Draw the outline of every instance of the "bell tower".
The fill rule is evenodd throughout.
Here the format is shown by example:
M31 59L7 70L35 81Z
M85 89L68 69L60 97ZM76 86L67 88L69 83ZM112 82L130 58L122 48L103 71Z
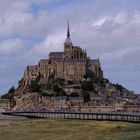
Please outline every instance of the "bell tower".
M67 31L67 35L66 39L64 43L64 59L67 60L71 60L72 58L72 50L73 46L70 36L70 30L69 26L69 22L68 20Z

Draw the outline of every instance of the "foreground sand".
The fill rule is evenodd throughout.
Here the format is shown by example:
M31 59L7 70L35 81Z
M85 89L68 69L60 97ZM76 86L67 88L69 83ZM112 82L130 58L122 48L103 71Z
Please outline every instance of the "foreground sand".
M140 124L127 123L119 122L98 121L94 121L70 120L62 120L32 119L19 119L18 121L14 120L15 121L9 121L4 123L0 122L0 140L140 140Z

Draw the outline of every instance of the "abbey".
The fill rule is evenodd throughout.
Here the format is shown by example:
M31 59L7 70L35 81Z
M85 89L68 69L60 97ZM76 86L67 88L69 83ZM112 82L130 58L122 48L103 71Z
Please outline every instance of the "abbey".
M25 70L23 79L25 88L31 81L31 80L35 80L39 74L41 77L40 85L41 84L47 83L47 81L50 75L53 74L55 78L59 77L69 81L79 81L83 80L83 76L89 71L93 71L95 75L99 78L103 78L103 72L101 68L99 59L91 59L87 56L87 52L78 46L74 46L70 37L70 33L69 24L68 22L67 36L66 39L64 43L64 51L62 52L50 52L49 54L49 58L47 59L43 59L39 61L38 65L32 66L27 66L26 70Z

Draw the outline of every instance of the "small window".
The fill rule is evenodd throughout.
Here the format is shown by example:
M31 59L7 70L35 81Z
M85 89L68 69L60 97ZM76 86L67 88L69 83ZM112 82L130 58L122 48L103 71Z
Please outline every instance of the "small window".
M66 47L65 45L66 49L67 49L71 48L70 47L68 44Z

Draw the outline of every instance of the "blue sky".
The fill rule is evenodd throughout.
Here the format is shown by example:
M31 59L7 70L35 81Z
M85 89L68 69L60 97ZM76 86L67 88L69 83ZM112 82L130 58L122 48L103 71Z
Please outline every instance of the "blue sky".
M101 64L104 71L104 77L107 78L114 83L120 83L130 90L134 90L136 93L140 93L140 66L139 62L140 46L140 0L19 0L3 0L0 5L0 94L6 93L11 86L17 86L18 81L22 78L25 69L27 65L33 65L38 63L41 58L47 58L49 51L58 51L63 50L63 44L66 37L66 28L68 19L70 20L71 36L74 45L78 45L86 49L91 58L100 58Z

